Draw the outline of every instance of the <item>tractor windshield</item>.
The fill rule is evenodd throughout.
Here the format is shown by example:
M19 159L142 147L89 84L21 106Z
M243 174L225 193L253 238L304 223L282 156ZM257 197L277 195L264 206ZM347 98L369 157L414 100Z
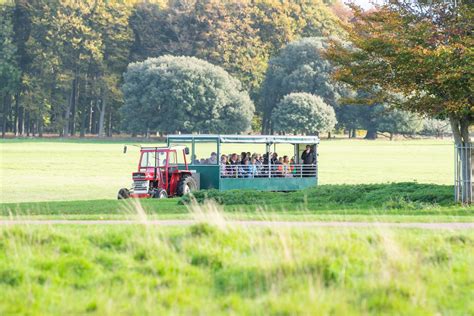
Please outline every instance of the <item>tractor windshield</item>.
M167 152L156 152L152 151L154 152L143 152L142 155L140 165L141 168L158 167L162 167L166 166Z

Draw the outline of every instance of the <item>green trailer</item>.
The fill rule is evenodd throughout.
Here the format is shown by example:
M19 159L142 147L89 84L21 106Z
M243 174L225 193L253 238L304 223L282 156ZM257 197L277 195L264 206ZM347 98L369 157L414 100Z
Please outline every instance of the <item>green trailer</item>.
M200 189L216 189L221 190L248 189L274 191L289 191L298 190L317 185L318 179L317 147L320 139L316 136L289 136L267 135L206 135L182 134L178 135L168 135L167 140L168 146L185 146L189 148L188 154L182 160L177 162L183 167L186 159L190 170L198 175ZM238 163L231 165L220 163L221 155L231 155L240 152L260 153L270 156L275 152L289 157L293 160L288 164L272 163L271 159L251 166ZM306 149L309 145L313 160L305 163L302 158L302 154Z

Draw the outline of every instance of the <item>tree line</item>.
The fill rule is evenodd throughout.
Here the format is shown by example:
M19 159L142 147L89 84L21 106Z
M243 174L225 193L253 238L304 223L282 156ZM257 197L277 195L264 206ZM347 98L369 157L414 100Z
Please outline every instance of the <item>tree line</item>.
M0 31L0 89L2 134L10 132L16 135L39 135L53 133L63 136L94 134L102 136L120 132L148 135L153 132L243 132L251 129L268 133L317 133L334 129L345 130L353 137L357 129L366 129L368 138L375 138L379 132L409 134L418 132L441 135L446 132L446 121L422 120L420 115L405 111L411 108L393 109L389 101L400 94L399 100L405 98L400 91L391 91L392 98L383 97L362 79L355 85L345 76L337 75L338 82L334 80L335 65L340 68L345 62L334 51L335 43L341 43L337 50L342 53L357 34L352 28L363 14L355 9L353 13L338 2L316 0L292 1L255 0L251 1L183 0L143 1L61 0L17 0L1 4ZM447 119L446 114L436 118Z
M12 132L18 135L57 133L62 136L92 134L109 135L122 129L120 109L124 102L122 89L123 75L128 64L164 55L193 56L222 67L241 82L252 97L256 99L269 57L288 42L302 36L311 35L340 34L343 30L338 26L337 19L326 4L316 0L302 2L261 0L255 1L192 1L188 0L152 1L110 1L92 0L78 1L70 0L52 1L40 0L34 1L16 0L1 4L0 38L1 46L0 68L2 111L2 132Z

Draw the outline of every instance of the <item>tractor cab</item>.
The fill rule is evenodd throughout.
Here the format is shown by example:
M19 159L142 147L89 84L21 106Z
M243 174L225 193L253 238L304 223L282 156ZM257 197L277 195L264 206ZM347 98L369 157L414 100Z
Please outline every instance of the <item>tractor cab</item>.
M123 188L118 193L118 199L130 198L163 198L177 196L181 196L185 194L198 189L197 175L193 175L193 172L188 169L188 165L186 160L186 156L189 152L189 148L182 146L176 146L172 147L140 147L140 156L137 171L132 173L132 177L133 183L131 189ZM184 161L184 168L178 168L178 160ZM126 152L126 147L123 151Z

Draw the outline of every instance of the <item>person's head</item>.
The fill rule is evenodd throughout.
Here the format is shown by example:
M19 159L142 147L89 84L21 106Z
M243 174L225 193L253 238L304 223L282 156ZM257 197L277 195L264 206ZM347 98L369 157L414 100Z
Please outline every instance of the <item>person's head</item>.
M285 155L283 158L283 162L288 163L289 161L289 157Z
M217 153L213 152L212 151L210 158L211 156L211 159L215 160L217 157Z
M295 163L295 159L293 158L291 158L290 163L293 164Z
M206 159L202 158L201 157L200 163L202 164L206 163Z
M255 164L257 160L256 159L254 156L251 160L251 163L254 164Z
M231 156L231 160L234 161L236 161L238 158L237 154L235 153L234 152Z
M226 155L221 155L221 162L226 163L228 159Z
M272 157L276 159L278 158L278 154L276 153L277 152L273 153Z
M311 146L309 145L306 146L306 151L311 151Z
M278 160L279 162L283 162L283 158L281 156Z
M241 158L244 159L247 157L247 153L246 152L242 152L241 154Z
M249 163L249 159L248 158L244 158L242 161L243 166L244 165L248 165Z
M251 152L247 152L246 155L247 158L250 158L251 156Z

